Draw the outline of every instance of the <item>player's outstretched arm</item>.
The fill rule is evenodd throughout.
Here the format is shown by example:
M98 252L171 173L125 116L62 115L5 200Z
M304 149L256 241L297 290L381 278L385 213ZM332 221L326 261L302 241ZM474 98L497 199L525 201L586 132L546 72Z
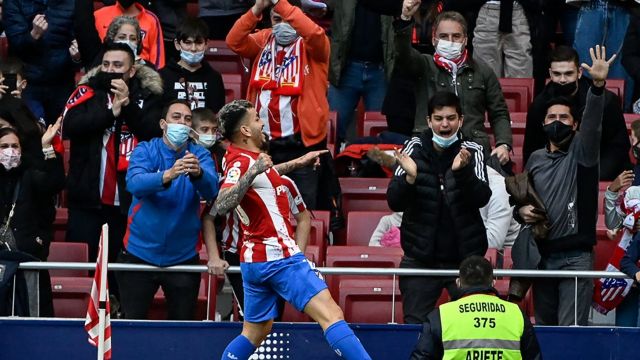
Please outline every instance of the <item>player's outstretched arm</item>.
M237 207L254 180L257 176L273 166L272 159L265 153L259 155L258 159L256 161L248 170L245 174L241 176L238 182L233 186L221 189L214 204L217 214L225 214Z
M329 152L326 150L318 150L316 151L312 151L295 159L279 164L272 166L277 170L280 175L284 175L290 172L295 170L312 164L319 165L319 156Z

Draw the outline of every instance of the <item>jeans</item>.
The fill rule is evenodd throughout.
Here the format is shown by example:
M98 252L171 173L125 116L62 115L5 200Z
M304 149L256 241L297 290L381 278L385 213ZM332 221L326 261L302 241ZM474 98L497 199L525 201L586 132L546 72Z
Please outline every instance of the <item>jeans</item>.
M339 141L345 140L347 130L353 118L353 114L361 97L364 99L365 111L380 111L386 94L387 86L383 64L365 62L351 61L345 67L340 79L340 83L338 87L330 86L328 94L328 99L331 110L337 112L338 130L337 136Z
M625 99L623 99L626 106L630 106L632 99L633 89L633 81L621 64L623 54L621 52L622 47L627 28L630 20L629 12L624 8L611 4L605 0L593 0L590 4L582 7L579 12L576 26L575 37L573 46L579 54L579 59L580 63L592 64L589 49L598 45L604 45L607 50L607 58L609 58L614 54L619 54L611 65L609 70L608 77L612 79L625 79ZM583 73L589 77L588 71Z
M533 291L536 325L565 326L575 325L575 299L577 299L577 325L586 326L592 301L593 289L593 280L588 278L577 279L577 296L575 292L575 278L540 278L533 281ZM591 252L573 251L554 253L541 259L540 270L593 270L593 256Z

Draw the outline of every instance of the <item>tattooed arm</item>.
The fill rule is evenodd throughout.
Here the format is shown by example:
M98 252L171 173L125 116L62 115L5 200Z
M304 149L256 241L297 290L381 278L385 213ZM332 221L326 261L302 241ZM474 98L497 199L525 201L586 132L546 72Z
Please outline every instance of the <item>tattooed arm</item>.
M245 174L241 176L237 183L231 187L221 189L215 202L214 206L218 214L225 214L237 207L256 177L268 169L273 166L272 161L269 155L261 153L255 163L251 166Z
M290 172L295 170L317 162L320 155L328 153L328 150L320 150L316 151L312 151L304 155L290 161L272 166L277 170L280 175L284 175Z

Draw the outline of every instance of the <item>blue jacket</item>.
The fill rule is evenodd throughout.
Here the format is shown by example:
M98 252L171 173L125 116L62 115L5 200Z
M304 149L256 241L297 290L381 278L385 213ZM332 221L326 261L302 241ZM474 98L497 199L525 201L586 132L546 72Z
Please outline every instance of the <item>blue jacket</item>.
M25 64L25 75L30 84L57 85L61 80L70 83L74 80L74 68L69 53L69 47L74 37L73 28L75 0L5 0L3 4L3 21L10 48ZM30 34L33 27L32 22L37 14L44 14L48 23L48 29L39 40L34 40Z
M129 253L149 263L159 266L171 266L188 260L196 256L196 245L201 227L200 214L200 197L210 201L218 194L218 177L209 152L201 146L192 143L188 144L187 150L199 159L203 175L197 180L186 175L180 176L167 185L162 185L162 174L172 167L176 160L183 157L187 151L178 153L167 146L161 138L155 138L147 142L140 142L131 155L126 179L127 189L133 196L133 201L129 211L128 226L123 245Z

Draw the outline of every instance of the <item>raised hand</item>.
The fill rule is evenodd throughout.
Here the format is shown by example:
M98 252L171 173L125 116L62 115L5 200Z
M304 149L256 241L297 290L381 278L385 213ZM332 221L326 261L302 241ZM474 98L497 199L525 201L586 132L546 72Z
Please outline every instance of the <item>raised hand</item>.
M256 174L260 174L264 172L273 166L273 163L271 158L268 154L264 153L260 153L256 161L252 166L251 168Z
M419 9L421 2L421 0L404 0L403 2L402 9L401 18L406 21L410 20L417 11Z
M201 175L201 169L198 158L193 154L187 151L185 156L182 158L182 162L183 168L184 173L197 177Z
M633 170L626 170L617 176L614 180L608 187L609 190L613 192L617 192L624 188L625 188L631 185L633 181L635 176Z
M54 124L50 124L42 136L41 140L42 148L47 148L52 145L51 144L53 139L60 129L62 122L62 116L60 116Z
M471 154L470 153L466 148L461 148L459 152L454 159L452 166L452 171L456 171L461 169L470 163Z
M254 5L251 9L254 15L258 17L261 15L263 10L267 8L272 4L271 0L256 0L255 4Z
M606 60L606 50L604 46L596 45L595 49L590 47L590 54L592 62L592 65L590 66L585 63L581 64L581 67L587 71L590 75L592 79L595 86L600 87L604 86L608 73L610 65L615 59L617 55L615 54L608 60Z
M124 80L120 79L111 80L112 93L115 95L114 96L112 107L112 111L115 117L120 115L121 110L123 106L127 106L129 103L129 90L127 85Z
M417 166L414 160L410 156L405 153L401 152L399 149L395 149L395 157L399 165L406 173L406 179L410 184L414 183L417 176Z
M41 38L47 30L48 28L48 23L46 19L44 14L39 14L34 17L34 18L32 22L33 27L30 33L31 37L35 40L37 40Z

